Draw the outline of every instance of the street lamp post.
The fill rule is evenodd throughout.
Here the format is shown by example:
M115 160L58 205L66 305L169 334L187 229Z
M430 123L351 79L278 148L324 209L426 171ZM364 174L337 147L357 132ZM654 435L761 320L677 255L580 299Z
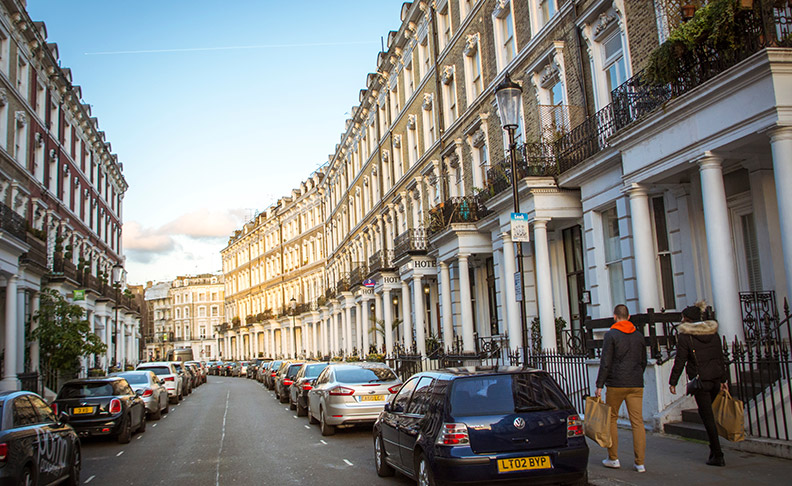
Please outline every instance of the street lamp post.
M296 358L297 351L296 340L296 334L295 336L296 328L296 307L297 301L293 296L290 300L290 304L292 317L292 326L290 339L292 347L292 353L294 358Z
M114 357L117 353L119 339L115 328L118 327L119 292L122 277L123 267L120 263L116 263L112 268L112 278L115 289L115 298L114 311L115 317L113 326L114 328L111 333L111 342L109 344L114 344L112 351ZM110 363L108 363L108 375L109 373ZM115 339L112 338L115 334Z
M520 108L522 100L522 89L517 83L513 82L507 72L503 80L495 90L497 106L502 128L508 132L514 212L520 214L520 206L518 190L519 177L517 171L516 148L514 133L519 126ZM523 246L521 242L517 242L517 259L519 279L519 286L520 306L523 352L523 364L526 365L528 345L525 298L524 293L524 271Z

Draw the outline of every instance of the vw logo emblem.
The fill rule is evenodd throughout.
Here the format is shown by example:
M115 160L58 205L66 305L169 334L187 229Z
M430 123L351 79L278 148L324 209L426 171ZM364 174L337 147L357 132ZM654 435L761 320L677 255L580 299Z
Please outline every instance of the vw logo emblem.
M525 426L525 422L523 418L519 417L515 419L513 423L516 428L519 429L523 429Z

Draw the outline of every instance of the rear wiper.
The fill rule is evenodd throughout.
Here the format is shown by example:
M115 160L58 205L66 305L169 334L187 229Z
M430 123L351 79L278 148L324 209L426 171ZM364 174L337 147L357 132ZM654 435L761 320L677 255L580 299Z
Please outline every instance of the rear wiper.
M555 409L552 407L539 405L535 405L533 406L519 406L515 407L515 412L522 412L541 411L546 411Z

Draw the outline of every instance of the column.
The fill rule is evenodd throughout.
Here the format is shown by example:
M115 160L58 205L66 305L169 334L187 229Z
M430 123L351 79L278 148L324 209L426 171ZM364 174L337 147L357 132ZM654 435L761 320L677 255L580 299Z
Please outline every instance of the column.
M385 336L384 336L386 355L392 355L393 351L393 321L392 312L391 291L387 288L383 288L383 313Z
M792 192L790 188L792 184L792 127L780 127L771 131L770 136L778 210L784 267L786 282L787 296L792 299Z
M110 316L104 316L105 324L105 342L107 346L106 355L106 362L105 367L108 371L113 366L114 356L113 344L112 340L113 328L115 326L115 322L111 320Z
M453 332L453 319L452 308L451 285L450 269L448 263L439 260L440 273L439 274L440 280L441 306L442 326L444 347L446 351L452 349L454 337Z
M331 357L334 356L338 349L338 343L337 330L335 318L335 309L331 307L330 313L328 317L328 326L330 346L330 353Z
M362 311L362 303L360 302L355 303L356 331L356 346L358 350L358 355L364 357L367 355L366 350L363 345L363 336L364 328L363 330Z
M422 357L426 355L425 319L425 311L424 296L422 280L422 276L414 274L413 277L413 296L415 308L415 320L416 350Z
M634 183L627 191L629 196L632 228L633 245L635 254L636 283L638 294L639 306L637 310L640 314L650 308L657 310L661 308L659 299L658 282L651 216L650 214L649 201L645 187Z
M461 314L462 324L463 352L475 353L475 338L473 326L473 313L470 286L468 260L468 255L461 254L458 256L459 274Z
M295 358L297 354L297 348L296 350L297 345L296 340L296 324L295 319L293 316L290 323L289 345L290 355L291 358Z
M40 344L38 339L36 339L31 341L30 346L30 351L31 371L38 372L40 369ZM31 315L36 315L40 309L40 292L34 292L31 297ZM38 327L38 321L34 319L31 319L30 329L31 333ZM90 320L91 332L95 332L94 319L92 315ZM90 364L94 364L92 360ZM93 355L90 359L93 360Z
M534 233L536 268L536 279L540 326L543 350L556 350L556 343L555 317L554 315L550 261L547 232L547 225L548 219L537 218L534 222Z
M274 359L277 356L276 349L274 326L270 325L269 333L270 345L269 344L270 357Z
M320 330L322 342L322 356L330 355L330 345L329 322L329 317L321 318L321 326Z
M503 271L501 287L502 294L505 297L503 301L504 315L504 319L507 324L507 330L509 334L509 347L514 351L519 349L522 345L522 317L520 314L520 307L517 302L516 297L515 279L516 267L516 261L514 244L509 233L505 232L501 234L503 247L502 251L503 259Z
M4 375L2 381L0 381L0 389L5 390L20 390L20 384L17 377L17 349L18 329L16 325L17 317L17 282L18 278L15 274L7 277L6 296L5 323L5 345L4 368Z
M362 341L362 353L363 357L367 356L369 352L370 344L370 331L371 327L370 322L370 300L367 296L363 296L363 310L362 321L363 319L361 335Z
M348 301L348 299L345 299L344 317L345 343L344 349L346 355L350 355L353 349L352 332L352 322L351 309L352 307Z
M384 338L381 332L379 332L383 329L378 326L382 320L382 311L381 298L375 295L375 318L377 326L375 333L376 344L378 352L382 350L384 342Z
M16 296L17 298L17 314L16 318L17 334L17 342L16 340L17 352L16 356L17 358L16 368L17 372L24 372L25 368L25 364L24 360L25 356L25 350L26 338L24 333L25 327L25 302L26 290L18 288ZM8 344L6 344L6 349L8 349ZM7 326L9 321L6 321Z
M409 282L405 280L401 280L401 294L402 314L403 338L405 350L413 350L413 336L412 323L411 306L410 304L411 300L410 295Z
M707 151L704 156L698 161L700 170L705 225L714 303L714 308L717 313L720 334L730 341L736 337L743 338L738 282L735 267L735 252L733 247L730 222L722 171L722 159ZM788 189L784 188L778 195L780 203L782 196Z

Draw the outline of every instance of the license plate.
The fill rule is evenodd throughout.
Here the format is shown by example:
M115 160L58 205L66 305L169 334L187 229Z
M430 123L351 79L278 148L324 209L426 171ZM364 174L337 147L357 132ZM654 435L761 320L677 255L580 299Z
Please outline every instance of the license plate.
M530 457L506 459L502 459L498 460L498 470L502 473L508 472L529 470L538 469L548 469L553 467L549 456L537 456L535 457Z
M365 396L360 396L360 401L384 401L384 395L363 395Z
M72 410L73 414L88 414L93 413L94 409L94 407L77 407Z

